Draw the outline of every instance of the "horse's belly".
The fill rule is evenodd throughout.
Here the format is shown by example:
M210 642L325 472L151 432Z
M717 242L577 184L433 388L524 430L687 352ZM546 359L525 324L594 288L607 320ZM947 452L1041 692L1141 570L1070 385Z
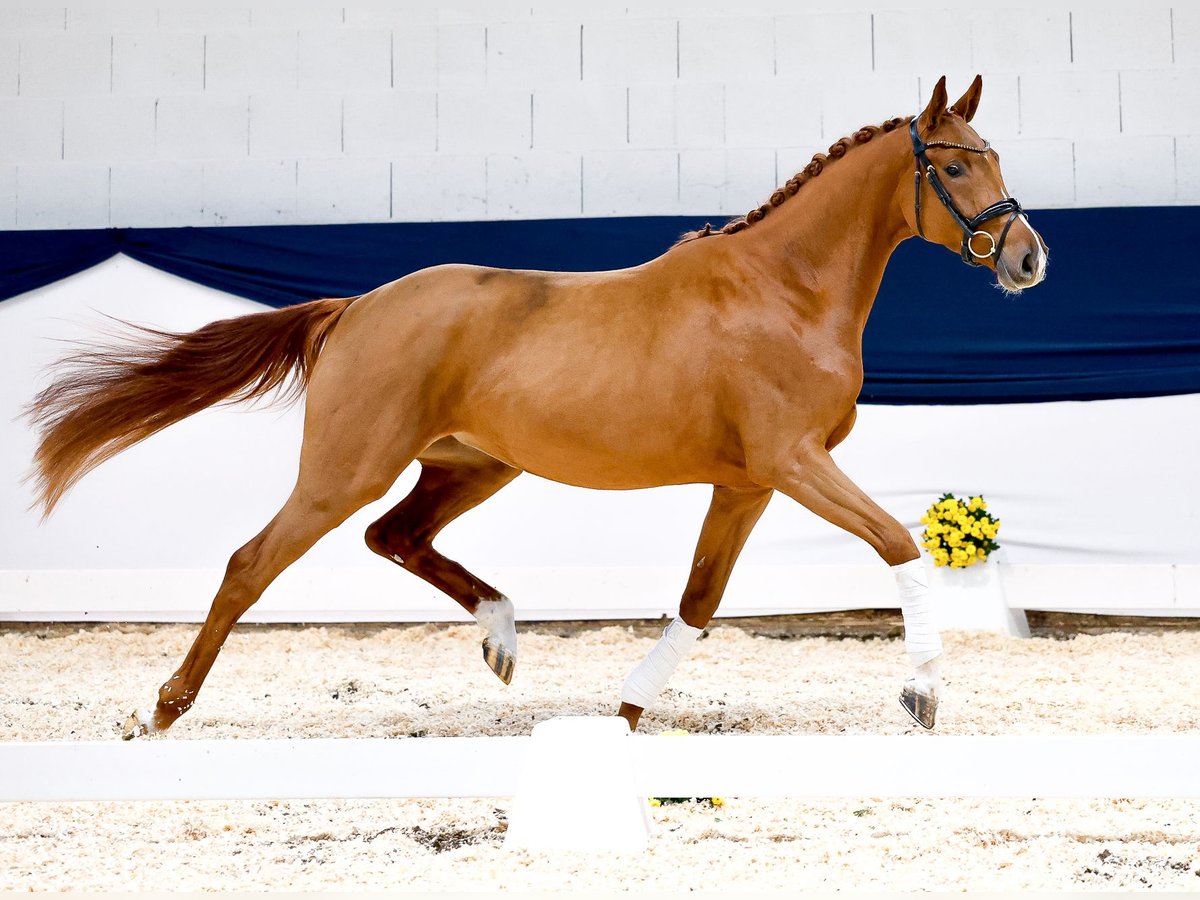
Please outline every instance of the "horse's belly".
M503 438L493 435L459 432L455 438L514 467L557 482L594 489L630 490L673 484L716 483L731 485L749 484L743 466L720 451L698 445L674 448L631 440L624 446L616 447L587 441L567 442L546 439L531 433Z

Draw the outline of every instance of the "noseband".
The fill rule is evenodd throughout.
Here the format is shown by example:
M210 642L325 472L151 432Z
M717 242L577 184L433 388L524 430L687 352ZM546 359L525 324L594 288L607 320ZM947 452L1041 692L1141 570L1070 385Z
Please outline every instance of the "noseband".
M957 207L926 154L926 150L931 147L945 147L985 154L991 147L985 140L983 147L974 147L946 141L933 141L926 143L921 140L917 127L917 116L910 121L909 129L915 161L915 211L918 230L921 237L925 237L921 216L921 185L923 173L940 201L963 232L961 255L964 262L973 266L981 266L980 260L991 258L998 261L1007 235L1014 221L1024 213L1017 199L1007 197L987 207L973 218L968 219ZM983 223L1006 214L1010 214L997 242L989 232L979 229ZM990 242L988 252L980 253L973 248L973 240L981 236Z

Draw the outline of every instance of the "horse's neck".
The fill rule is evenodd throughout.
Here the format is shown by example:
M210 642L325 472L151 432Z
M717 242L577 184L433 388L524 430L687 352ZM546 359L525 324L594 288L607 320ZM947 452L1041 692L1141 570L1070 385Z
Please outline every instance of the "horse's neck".
M770 212L764 219L736 236L761 259L768 259L781 284L803 304L807 315L849 325L862 332L891 254L899 243L912 234L895 194L903 176L902 170L912 166L911 157L903 152L901 129L849 150L845 157L828 165L820 175L807 181L798 193Z

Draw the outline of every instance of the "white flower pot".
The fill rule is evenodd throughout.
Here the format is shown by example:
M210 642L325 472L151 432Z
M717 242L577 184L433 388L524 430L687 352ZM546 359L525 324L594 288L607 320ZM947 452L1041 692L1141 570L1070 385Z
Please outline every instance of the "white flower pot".
M1006 561L1004 550L992 553L987 562L962 569L954 569L948 566L933 567L930 588L937 624L942 630L971 630L990 631L1026 638L1030 636L1024 610L1014 610L1009 608L1003 587L1003 571Z

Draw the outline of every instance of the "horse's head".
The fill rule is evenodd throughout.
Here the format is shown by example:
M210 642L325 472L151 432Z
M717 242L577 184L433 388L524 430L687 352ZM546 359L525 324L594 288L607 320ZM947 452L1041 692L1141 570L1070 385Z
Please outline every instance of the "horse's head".
M945 78L939 79L927 108L908 126L915 167L900 195L909 197L906 214L913 229L925 238L959 252L965 262L995 269L1000 286L1009 291L1019 291L1037 284L1044 279L1049 251L1039 234L1032 229L1022 208L1009 194L1000 169L999 154L969 126L981 98L982 80L978 75L964 95L948 108Z

